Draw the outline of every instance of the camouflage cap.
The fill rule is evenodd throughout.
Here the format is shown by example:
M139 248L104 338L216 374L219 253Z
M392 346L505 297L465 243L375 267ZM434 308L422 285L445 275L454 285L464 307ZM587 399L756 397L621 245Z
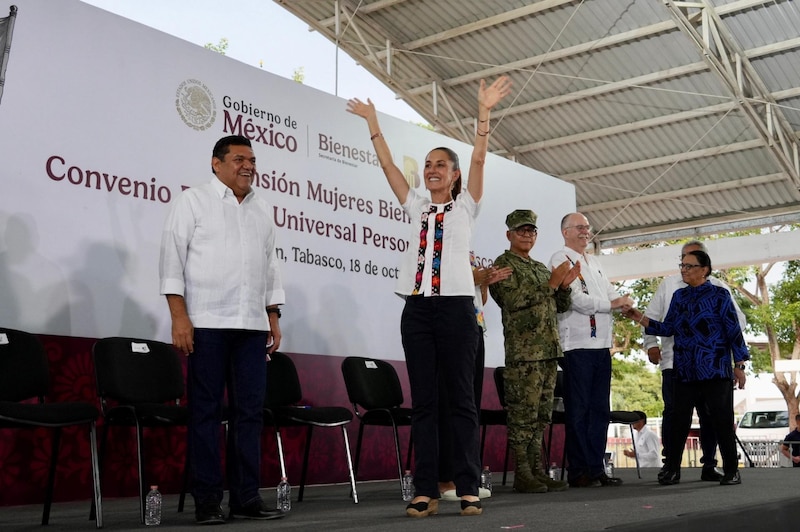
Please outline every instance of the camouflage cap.
M509 230L512 230L525 225L536 225L537 215L531 210L525 210L519 209L508 214L505 222Z

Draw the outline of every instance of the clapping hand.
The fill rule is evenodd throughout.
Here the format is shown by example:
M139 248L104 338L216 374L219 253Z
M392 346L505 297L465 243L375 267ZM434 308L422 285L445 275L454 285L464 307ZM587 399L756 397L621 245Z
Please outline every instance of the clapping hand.
M512 275L513 271L511 267L497 268L493 266L488 268L477 268L473 270L474 285L479 286L487 286L506 279Z
M548 284L551 288L556 289L560 288L565 290L580 274L580 261L571 266L569 261L564 261L551 271L550 279Z

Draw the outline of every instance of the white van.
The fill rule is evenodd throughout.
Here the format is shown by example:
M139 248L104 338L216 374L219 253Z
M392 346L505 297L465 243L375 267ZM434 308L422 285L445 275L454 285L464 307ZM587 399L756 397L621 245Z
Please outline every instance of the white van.
M780 443L790 431L788 411L785 402L779 401L770 401L757 405L743 415L737 426L736 434L747 454L756 466L767 467L786 466L785 459L780 453Z

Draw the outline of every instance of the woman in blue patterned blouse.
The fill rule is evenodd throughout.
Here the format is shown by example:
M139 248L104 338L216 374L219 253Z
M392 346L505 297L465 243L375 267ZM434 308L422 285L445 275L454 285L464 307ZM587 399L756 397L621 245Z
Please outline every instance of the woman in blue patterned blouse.
M711 284L707 279L712 270L709 255L697 249L686 254L679 266L683 281L689 286L676 291L663 322L651 319L635 308L623 313L643 325L647 334L674 337L675 399L671 448L679 450L667 457L666 473L659 478L659 483L666 485L677 484L680 480L680 468L685 444L691 425L692 413L696 403L706 405L718 437L719 448L723 461L724 474L720 482L721 486L741 484L734 432L733 397L734 384L743 389L746 381L744 361L748 360L749 356L730 293L725 289Z

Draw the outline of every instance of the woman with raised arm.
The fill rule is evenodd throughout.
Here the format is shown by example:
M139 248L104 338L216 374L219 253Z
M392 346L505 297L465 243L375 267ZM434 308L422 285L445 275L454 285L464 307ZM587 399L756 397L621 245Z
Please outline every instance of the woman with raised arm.
M394 163L390 149L381 132L375 108L371 101L349 100L347 111L366 119L371 139L390 187L412 221L410 247L402 261L395 292L406 300L401 320L401 333L412 397L412 428L415 463L414 480L416 496L405 509L409 517L423 517L438 513L439 488L438 421L439 373L443 374L440 384L446 387L455 446L453 460L456 491L461 500L461 515L479 515L483 511L478 496L480 469L478 437L479 426L473 387L476 353L479 333L473 304L474 284L470 262L472 229L483 193L484 168L490 131L490 110L510 92L511 82L505 75L488 86L481 80L478 95L478 120L465 195L461 193L461 174L457 154L449 148L435 148L425 158L424 183L431 197L424 197L410 187L403 173Z

